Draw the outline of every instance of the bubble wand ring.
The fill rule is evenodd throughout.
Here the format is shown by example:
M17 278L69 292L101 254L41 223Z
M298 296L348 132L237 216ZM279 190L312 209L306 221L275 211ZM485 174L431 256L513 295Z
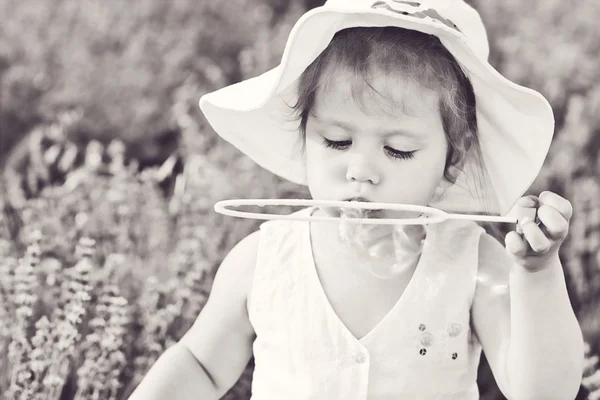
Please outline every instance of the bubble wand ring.
M263 207L272 205L287 206L308 206L331 207L375 210L409 211L418 212L420 216L416 218L362 218L350 217L344 218L345 222L353 223L381 225L423 225L443 222L450 219L458 219L485 222L518 223L518 219L514 217L489 215L448 213L436 208L425 206L402 204L348 201L313 200L306 199L231 199L217 202L214 206L214 210L218 213L225 215L243 218L266 220L318 221L327 222L341 221L341 217L331 216L319 216L292 214L283 215L279 214L257 213L231 210L226 207L255 206Z

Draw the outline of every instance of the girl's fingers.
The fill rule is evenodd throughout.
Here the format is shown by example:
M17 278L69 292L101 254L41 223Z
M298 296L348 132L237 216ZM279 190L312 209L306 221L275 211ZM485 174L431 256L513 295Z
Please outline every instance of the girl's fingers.
M563 217L568 222L572 216L573 212L572 204L567 200L555 193L547 191L540 194L539 199L542 204L553 208L557 210Z
M515 204L516 207L527 208L534 208L538 206L539 204L539 198L533 195L522 196Z
M560 211L553 207L543 204L538 210L538 216L544 227L550 239L555 240L562 240L567 236L568 230L568 222Z
M510 212L511 215L517 218L518 221L521 221L527 218L534 220L537 218L537 208L539 205L539 199L534 196L530 195L522 197L518 200L513 208ZM516 229L517 233L521 234L523 233L522 229L521 222L518 222Z
M511 231L506 235L505 240L505 244L507 251L508 251L515 256L519 257L523 257L527 254L528 248L528 244L524 238L515 231Z
M552 243L549 239L535 222L529 218L524 218L520 223L524 238L527 242L531 248L533 250L538 253L545 253L549 251L551 247Z
M557 194L550 192L544 192L537 198L533 196L525 196L518 200L511 211L518 219L516 231L509 232L505 238L506 247L507 251L531 267L536 263L532 261L545 259L539 255L551 255L550 251L555 251L567 235L569 227L569 221L573 212L571 203Z

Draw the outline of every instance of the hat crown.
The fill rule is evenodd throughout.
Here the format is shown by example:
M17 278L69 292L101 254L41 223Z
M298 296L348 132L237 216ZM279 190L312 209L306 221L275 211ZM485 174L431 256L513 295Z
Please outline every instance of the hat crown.
M344 9L355 11L369 11L383 9L394 12L403 17L411 16L423 19L427 18L437 23L441 23L461 33L475 54L483 60L487 61L489 54L489 45L485 28L478 12L463 0L422 0L418 1L406 0L328 0L323 6L327 8Z

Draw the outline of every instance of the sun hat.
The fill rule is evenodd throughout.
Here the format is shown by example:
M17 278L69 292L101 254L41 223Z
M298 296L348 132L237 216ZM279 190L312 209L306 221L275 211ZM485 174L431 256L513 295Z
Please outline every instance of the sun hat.
M482 189L474 188L471 182L476 173L476 166L470 163L465 165L455 184L447 188L443 196L429 205L446 211L465 212L485 212L506 214L537 177L549 150L554 130L554 116L550 105L540 93L512 82L501 75L488 63L489 47L486 31L478 12L462 0L433 0L411 1L389 0L329 0L324 5L308 11L296 22L289 36L279 65L259 76L223 88L202 96L199 105L207 120L219 135L248 156L260 166L286 179L299 184L306 184L306 171L298 145L298 123L292 119L290 105L296 103L298 78L329 44L336 32L351 27L395 26L435 35L456 59L471 82L476 96L479 137L487 178Z

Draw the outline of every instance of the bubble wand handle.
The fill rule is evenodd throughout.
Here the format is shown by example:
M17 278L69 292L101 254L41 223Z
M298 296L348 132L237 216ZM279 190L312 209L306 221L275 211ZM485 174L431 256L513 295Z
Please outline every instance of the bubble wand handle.
M486 222L510 223L514 223L514 224L518 223L518 219L514 217L502 216L489 215L469 214L447 214L448 219L463 220L468 220Z

